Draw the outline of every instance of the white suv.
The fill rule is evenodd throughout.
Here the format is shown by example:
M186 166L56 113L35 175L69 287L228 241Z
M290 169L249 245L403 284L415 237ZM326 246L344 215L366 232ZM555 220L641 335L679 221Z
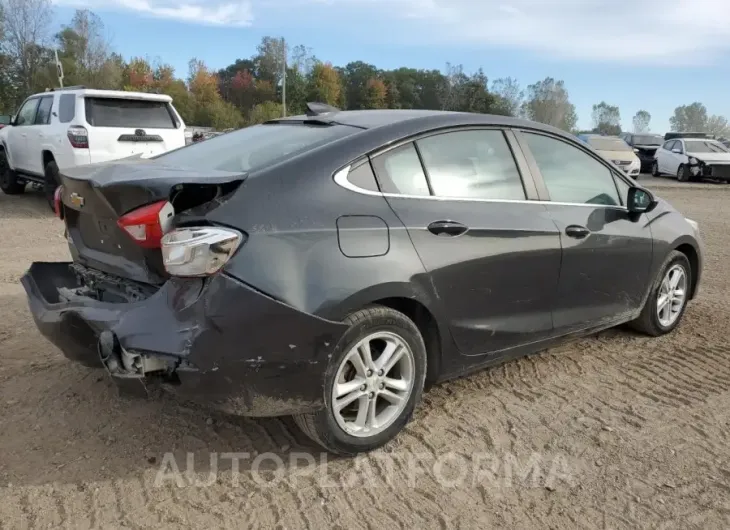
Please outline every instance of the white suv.
M59 181L58 172L76 166L109 161L136 155L147 157L185 146L185 124L172 104L172 98L166 95L119 91L95 90L82 87L70 87L34 95L25 100L10 125L0 129L0 188L7 194L23 193L27 182L43 185L50 204Z

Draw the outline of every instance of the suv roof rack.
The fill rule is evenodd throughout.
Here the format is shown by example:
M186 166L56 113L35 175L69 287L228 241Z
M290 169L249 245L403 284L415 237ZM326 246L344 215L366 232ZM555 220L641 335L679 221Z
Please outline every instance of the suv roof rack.
M74 85L76 86L61 87L51 88L51 91L58 91L71 90L86 89L87 87L83 85Z

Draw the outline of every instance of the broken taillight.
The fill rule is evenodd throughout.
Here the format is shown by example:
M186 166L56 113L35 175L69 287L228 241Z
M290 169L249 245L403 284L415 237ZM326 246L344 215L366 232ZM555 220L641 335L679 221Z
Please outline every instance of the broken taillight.
M244 240L244 234L228 228L218 227L200 226L178 228L167 233L162 240L162 249L163 263L168 273L173 276L188 277L195 277L211 275L219 271L233 255Z
M61 197L62 197L63 186L59 185L54 192L54 197L53 201L55 214L59 219L63 220L63 210Z
M168 229L171 220L174 215L174 209L171 203L166 200L162 200L142 207L132 211L119 218L117 222L118 226L124 230L137 244L144 248L152 249L161 247L161 239Z

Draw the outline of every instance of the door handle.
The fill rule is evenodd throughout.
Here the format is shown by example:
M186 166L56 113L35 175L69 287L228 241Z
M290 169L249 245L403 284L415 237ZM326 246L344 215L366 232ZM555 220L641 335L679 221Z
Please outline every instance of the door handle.
M571 225L565 228L565 232L567 236L578 239L582 239L586 237L591 233L590 230L585 227L577 225Z
M463 234L468 231L468 227L460 223L452 221L443 220L433 222L427 227L430 232L438 236L458 236Z

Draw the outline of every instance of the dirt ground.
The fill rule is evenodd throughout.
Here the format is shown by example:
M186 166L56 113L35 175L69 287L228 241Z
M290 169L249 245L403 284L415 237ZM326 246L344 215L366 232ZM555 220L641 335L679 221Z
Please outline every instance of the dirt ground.
M427 394L412 423L394 444L373 454L352 459L326 458L286 418L257 421L219 416L164 396L150 401L121 397L103 372L74 366L37 333L18 279L32 260L61 260L68 256L60 223L52 218L39 192L17 197L0 196L0 528L301 528L569 528L730 528L730 304L730 217L725 216L730 200L730 186L684 184L654 179L650 184L684 213L699 222L706 245L705 275L700 298L691 304L679 329L669 336L652 340L624 330L611 330L532 357L436 387ZM239 453L238 469L224 453Z

